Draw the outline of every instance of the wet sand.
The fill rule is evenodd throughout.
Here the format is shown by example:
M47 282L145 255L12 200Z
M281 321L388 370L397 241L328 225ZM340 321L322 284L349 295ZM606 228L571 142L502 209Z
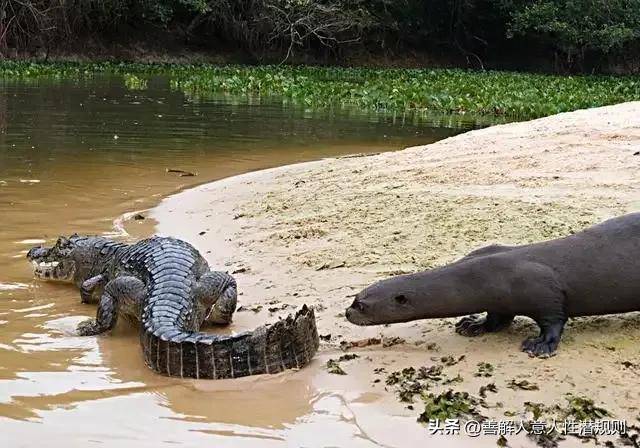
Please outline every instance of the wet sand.
M489 418L504 419L505 411L524 416L525 401L564 405L567 392L588 397L631 425L640 414L640 370L625 366L624 361L637 362L640 336L640 313L575 319L568 324L557 356L546 360L532 359L518 350L521 340L537 331L532 322L520 317L506 332L467 339L453 332L454 318L364 328L351 325L344 318L344 308L353 300L349 297L369 283L393 274L417 271L453 261L473 249L491 243L518 244L559 237L620 214L640 210L640 103L625 104L564 114L528 122L502 125L466 133L427 146L379 155L330 159L256 172L210 183L167 198L153 212L158 232L184 238L200 249L214 266L237 273L241 306L261 311L239 311L230 331L241 331L285 315L304 303L315 306L320 334L326 336L317 359L304 371L279 375L284 402L297 399L296 392L286 388L302 377L315 397L311 408L301 413L284 438L290 444L299 423L337 414L348 423L340 428L352 432L349 447L360 441L382 446L411 446L431 440L439 446L469 446L465 436L429 439L425 428L416 422L419 403L412 409L401 403L373 370L385 366L387 373L405 367L438 364L441 356L466 357L443 371L451 378L459 374L464 381L451 387L477 395L480 386L493 381L499 390L486 399L491 408L482 410ZM377 345L349 350L361 357L341 364L348 375L328 374L324 362L343 353L339 345L369 337L400 338L405 342L388 347ZM337 434L323 429L314 435L313 446L341 445ZM512 390L506 386L511 379L526 379L539 385L539 391ZM496 368L492 378L475 377L478 362L490 362ZM496 436L472 440L475 446L495 446ZM531 443L519 436L509 440L512 446L527 446ZM331 397L331 411L317 405L322 397ZM581 441L571 438L560 446L585 446ZM269 384L270 378L259 378L256 384Z

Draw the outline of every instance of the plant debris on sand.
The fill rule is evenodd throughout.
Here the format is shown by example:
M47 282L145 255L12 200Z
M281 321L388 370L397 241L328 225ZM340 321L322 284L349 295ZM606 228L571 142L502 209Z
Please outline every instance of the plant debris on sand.
M443 365L433 365L428 367L423 366L416 370L413 366L405 368L400 371L394 371L388 375L385 382L387 386L393 386L401 402L405 402L412 403L416 395L424 399L428 390L434 385L439 384L444 385L462 382L463 378L459 374L454 377L448 377L443 374Z
M340 364L341 362L355 359L360 356L356 354L345 354L340 356L337 360L335 359L329 359L326 364L326 367L329 373L341 375L346 375L347 373L342 368Z
M492 376L494 371L494 367L492 364L485 362L481 362L477 364L478 368L478 369L474 376L481 377L490 377Z
M569 394L565 397L567 402L565 406L556 405L554 406L547 406L542 403L525 402L525 411L531 414L532 420L525 422L524 427L527 432L527 436L539 446L546 448L554 448L558 446L558 442L565 439L565 437L552 422L591 422L612 416L610 412L603 408L595 405L593 400L587 397L575 396ZM582 439L595 439L595 435L591 433L569 433L569 435ZM535 425L544 420L549 426L543 431L536 430ZM550 426L551 430L547 430Z
M451 389L447 391L437 395L430 393L423 397L425 407L423 412L418 417L419 422L427 423L433 419L444 420L453 418L476 419L483 419L480 413L477 412L476 407L481 401L466 392L455 392Z
M462 355L457 358L452 357L454 356L448 355L450 356L444 356L440 358L440 360L443 364L447 366L451 366L456 364L465 359L465 355Z
M578 421L596 420L611 416L610 412L603 408L596 406L593 400L585 397L569 395L566 398L568 403L566 407L559 409L562 418L566 419L571 418Z
M539 388L537 384L530 382L527 380L519 380L513 379L511 380L510 380L507 386L508 387L515 390L517 389L524 390L539 390Z
M345 351L351 348L361 348L372 345L379 345L383 341L379 338L367 338L363 339L354 341L340 341L340 348Z
M498 393L498 389L497 387L494 383L490 383L488 384L480 387L479 391L479 395L483 398L486 398L487 394L487 391L494 393Z

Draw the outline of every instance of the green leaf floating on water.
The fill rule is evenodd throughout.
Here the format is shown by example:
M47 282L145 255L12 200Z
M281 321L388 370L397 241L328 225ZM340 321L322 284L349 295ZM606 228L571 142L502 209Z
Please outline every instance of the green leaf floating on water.
M352 107L360 109L403 113L409 111L419 113L470 114L476 116L498 116L513 119L530 119L584 108L601 106L640 99L640 84L634 76L565 76L497 71L476 71L456 69L389 69L287 66L218 66L207 64L156 64L100 62L94 63L61 62L57 63L13 61L1 61L0 66L0 77L31 79L46 77L52 79L80 79L107 74L122 76L130 89L143 89L151 76L162 75L168 77L171 87L191 97L200 98L222 93L253 97L266 97L279 98L285 105L290 103L315 108Z

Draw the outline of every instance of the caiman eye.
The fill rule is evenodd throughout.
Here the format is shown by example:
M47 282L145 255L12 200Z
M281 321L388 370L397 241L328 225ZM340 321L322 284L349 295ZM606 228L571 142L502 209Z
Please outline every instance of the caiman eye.
M402 295L398 295L394 298L396 302L400 304L404 304L407 303L408 300L406 296L401 294Z
M65 248L70 245L70 241L65 237L64 236L60 236L56 242L55 246L59 248Z

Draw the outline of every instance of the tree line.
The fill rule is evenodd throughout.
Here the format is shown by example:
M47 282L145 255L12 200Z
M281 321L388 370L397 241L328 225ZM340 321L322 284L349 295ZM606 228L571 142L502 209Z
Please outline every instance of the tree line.
M0 54L7 55L10 50L27 50L34 47L48 49L80 43L85 39L126 41L128 36L149 31L185 45L208 49L223 45L243 52L256 61L281 62L301 59L339 63L355 53L400 57L409 54L431 54L476 68L493 67L507 68L528 65L533 68L538 62L557 71L598 71L620 64L633 71L640 44L640 0L209 0L0 0Z

